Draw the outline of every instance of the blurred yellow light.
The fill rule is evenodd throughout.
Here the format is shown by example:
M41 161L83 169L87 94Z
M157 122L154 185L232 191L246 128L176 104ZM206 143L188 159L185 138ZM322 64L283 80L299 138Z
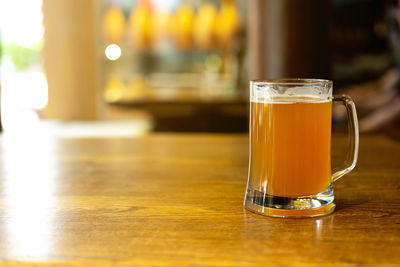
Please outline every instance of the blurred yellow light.
M118 45L114 44L111 44L107 46L105 50L105 54L108 59L114 61L120 58L121 54L121 49Z
M219 13L216 20L215 29L215 34L219 43L222 48L227 49L235 35L240 29L241 25L241 21L240 14L235 4L232 0L225 0L222 5Z
M104 98L109 102L115 102L121 99L125 90L125 85L123 82L120 78L116 76L111 76L107 84L106 89L104 93Z
M120 8L114 6L109 8L108 8L103 18L103 29L105 37L108 42L116 43L120 43L123 38L125 27L125 18L123 12Z
M212 47L214 39L214 31L217 14L217 10L213 5L206 3L200 7L196 16L194 23L194 27L193 34L194 40L197 46L204 49L208 49Z
M132 43L135 48L140 50L148 48L152 43L154 27L153 22L153 12L151 6L150 0L144 0L142 1L138 1L138 5L134 7L131 11L129 20L130 26L131 37Z
M187 49L190 48L192 39L193 26L195 15L193 7L189 5L181 5L176 12L174 16L173 27L174 27L173 31L175 36L175 40L178 46L183 49Z

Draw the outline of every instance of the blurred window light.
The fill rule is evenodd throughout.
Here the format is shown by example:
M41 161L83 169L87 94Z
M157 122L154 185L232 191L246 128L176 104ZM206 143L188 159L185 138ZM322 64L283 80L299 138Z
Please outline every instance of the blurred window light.
M107 46L105 50L105 54L108 59L114 61L120 58L121 54L121 49L118 45L114 44L111 44Z
M2 123L5 131L12 129L19 130L34 126L39 122L39 117L37 112L46 106L48 97L47 82L43 73L39 72L23 72L21 73L9 73L3 76L2 83L1 111L2 119Z
M0 63L1 93L1 115L3 128L6 132L12 129L19 131L37 125L39 121L39 112L47 105L48 97L48 90L46 78L42 70L41 61L41 54L42 50L44 33L42 5L42 0L0 0L0 31L1 35L0 44L2 47L2 55Z
M43 18L41 7L42 5L42 0L0 0L0 26L3 40L7 43L12 43L24 47L29 47L37 44L42 40L44 33L44 28L41 22Z

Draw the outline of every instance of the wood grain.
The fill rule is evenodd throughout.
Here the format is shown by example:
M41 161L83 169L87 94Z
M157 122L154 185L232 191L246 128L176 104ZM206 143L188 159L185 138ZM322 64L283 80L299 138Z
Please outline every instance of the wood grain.
M268 265L275 266L314 264L330 265L339 264L367 265L374 264L400 265L400 144L383 136L367 136L361 138L359 163L355 170L335 184L337 209L332 215L312 219L285 219L264 217L247 211L243 208L248 162L248 140L246 135L183 135L163 134L134 139L102 139L26 140L5 138L1 139L0 200L0 256L2 265L17 266L28 264L47 265L117 266L122 265L149 266L225 266ZM339 164L346 150L346 139L335 135L333 155L334 163Z

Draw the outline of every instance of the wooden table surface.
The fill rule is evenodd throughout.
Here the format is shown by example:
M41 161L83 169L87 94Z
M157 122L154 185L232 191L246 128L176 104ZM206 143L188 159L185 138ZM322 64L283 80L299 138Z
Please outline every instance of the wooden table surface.
M132 139L22 139L7 137L1 138L0 187L0 258L2 265L18 266L30 263L53 265L117 266L122 265L178 266L193 265L205 266L288 265L320 264L324 266L341 263L358 265L381 264L400 265L400 143L383 136L367 136L361 138L359 164L353 172L334 184L337 208L333 214L324 217L303 219L287 219L263 217L245 210L242 205L247 179L248 155L248 140L246 135L208 135L190 134L184 135L164 134ZM333 161L338 164L346 150L346 139L338 135L334 140Z

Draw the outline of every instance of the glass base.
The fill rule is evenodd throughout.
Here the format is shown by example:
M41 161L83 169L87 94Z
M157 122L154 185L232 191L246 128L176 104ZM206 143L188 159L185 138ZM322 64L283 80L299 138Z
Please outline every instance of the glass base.
M251 211L262 215L276 217L313 217L326 215L332 213L335 208L333 190L331 186L328 189L315 195L296 197L282 197L270 195L264 193L250 188L247 189L246 195L244 203L245 208Z

